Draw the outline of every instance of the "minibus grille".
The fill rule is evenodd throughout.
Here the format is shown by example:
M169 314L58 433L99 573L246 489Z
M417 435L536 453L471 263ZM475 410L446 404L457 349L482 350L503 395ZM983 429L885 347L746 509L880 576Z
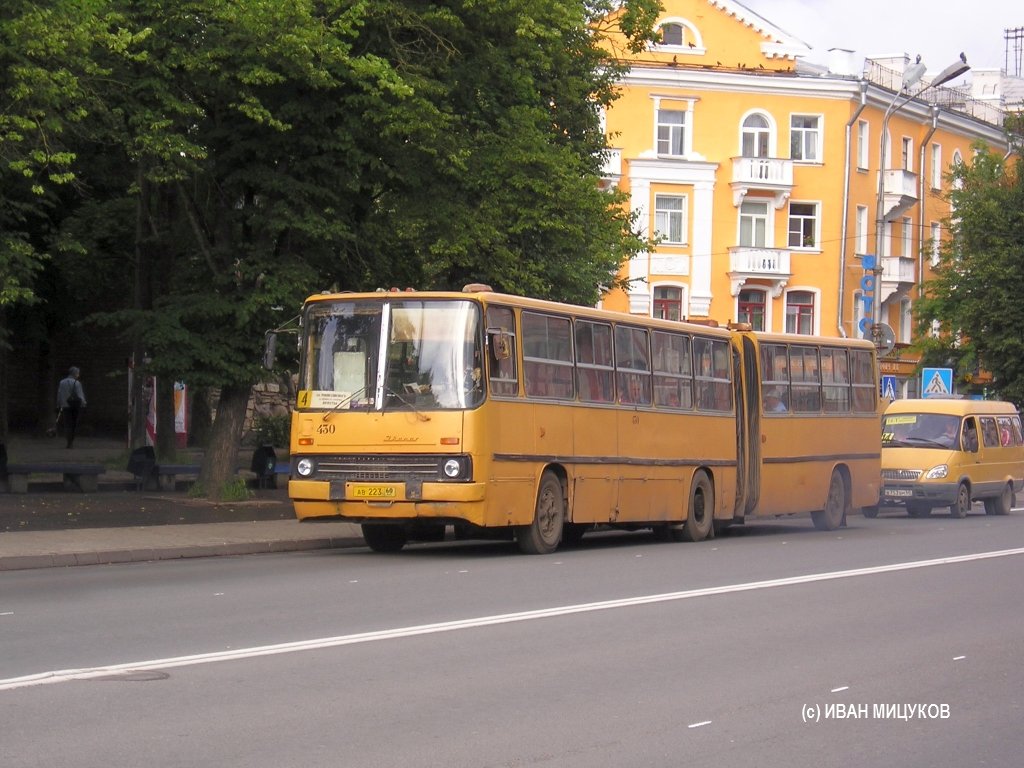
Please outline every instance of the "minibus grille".
M883 480L908 481L916 481L922 475L922 470L914 469L883 469L881 474Z
M321 457L317 459L317 475L324 479L358 482L397 482L417 479L423 481L439 479L441 457L437 455L347 455L336 457Z

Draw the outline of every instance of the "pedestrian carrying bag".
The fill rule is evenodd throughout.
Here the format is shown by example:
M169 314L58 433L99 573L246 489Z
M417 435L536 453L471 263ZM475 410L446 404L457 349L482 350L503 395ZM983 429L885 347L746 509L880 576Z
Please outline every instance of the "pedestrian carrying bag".
M63 413L63 408L57 410L57 412L55 420L54 425L46 430L46 435L49 437L56 437Z

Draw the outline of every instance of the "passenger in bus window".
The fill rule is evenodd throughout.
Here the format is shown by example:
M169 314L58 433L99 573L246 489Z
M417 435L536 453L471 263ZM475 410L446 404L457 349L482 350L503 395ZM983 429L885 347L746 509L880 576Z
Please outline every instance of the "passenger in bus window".
M779 413L786 412L787 408L784 402L780 391L775 388L771 388L765 394L765 411L769 413Z

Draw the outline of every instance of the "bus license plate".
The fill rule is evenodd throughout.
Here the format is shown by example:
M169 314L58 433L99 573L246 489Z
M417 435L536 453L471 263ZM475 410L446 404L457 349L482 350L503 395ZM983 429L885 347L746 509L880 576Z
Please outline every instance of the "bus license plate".
M913 490L909 489L885 489L884 495L890 497L909 497L913 495Z
M348 483L346 489L346 498L373 500L394 500L400 498L400 485L396 484L366 484Z

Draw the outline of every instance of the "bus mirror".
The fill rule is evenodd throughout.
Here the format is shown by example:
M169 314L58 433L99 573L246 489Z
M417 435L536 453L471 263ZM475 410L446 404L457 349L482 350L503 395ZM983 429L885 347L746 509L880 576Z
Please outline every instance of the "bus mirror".
M267 332L265 335L265 344L263 358L263 367L267 370L273 370L276 354L277 334L273 332Z
M491 342L492 354L496 360L508 360L512 355L512 347L511 336L507 332L501 331L491 334Z

